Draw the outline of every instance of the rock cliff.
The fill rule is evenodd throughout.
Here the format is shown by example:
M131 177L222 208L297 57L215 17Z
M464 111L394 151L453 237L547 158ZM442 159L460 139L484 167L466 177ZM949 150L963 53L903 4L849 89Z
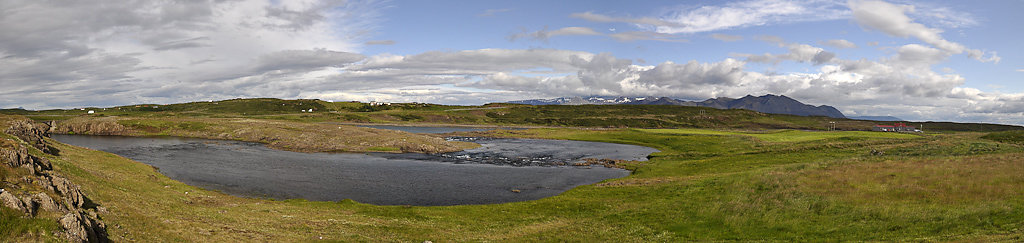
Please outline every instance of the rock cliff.
M30 150L34 149L47 154L56 155L60 152L49 146L44 138L49 136L50 125L34 123L26 119L15 119L3 124L9 127L3 132L17 139L0 137L0 166L5 166L4 170L10 172L0 175L0 205L19 211L26 217L42 217L57 215L55 219L62 228L67 239L73 242L108 242L105 225L96 212L97 206L88 199L77 185L55 172L51 163L47 158L34 155Z

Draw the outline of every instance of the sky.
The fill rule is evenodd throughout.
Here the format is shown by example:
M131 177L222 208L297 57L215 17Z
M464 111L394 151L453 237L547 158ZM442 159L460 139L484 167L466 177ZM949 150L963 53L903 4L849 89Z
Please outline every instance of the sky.
M160 104L253 97L296 98L348 101L422 102L443 104L474 105L513 100L578 96L662 96L688 100L770 94L785 95L812 105L832 105L848 116L892 116L915 121L981 122L1024 125L1024 64L1022 0L959 1L787 0L696 1L444 1L214 0L206 1L0 0L0 108L40 109L113 106L146 103Z

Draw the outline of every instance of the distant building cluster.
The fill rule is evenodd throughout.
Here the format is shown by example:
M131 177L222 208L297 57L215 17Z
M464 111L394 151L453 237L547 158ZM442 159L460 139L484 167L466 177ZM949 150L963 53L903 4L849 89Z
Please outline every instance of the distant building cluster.
M369 105L374 106L389 106L392 104L389 102L379 102L373 101L369 103L371 104Z
M889 132L920 132L922 131L911 126L908 126L904 123L896 123L893 125L875 125L872 129L872 131Z

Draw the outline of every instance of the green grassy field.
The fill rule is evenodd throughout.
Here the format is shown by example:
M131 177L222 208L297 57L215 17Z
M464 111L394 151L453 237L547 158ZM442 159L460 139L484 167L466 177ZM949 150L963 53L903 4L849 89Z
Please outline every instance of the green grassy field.
M108 211L102 215L114 240L157 241L295 241L322 240L355 241L692 241L766 240L771 241L851 240L914 241L920 240L1021 241L1024 218L1024 178L1024 147L979 138L984 134L968 133L923 136L857 132L663 130L633 129L598 130L554 128L493 132L493 136L530 137L626 143L649 146L662 150L648 161L632 165L632 176L579 187L555 197L519 203L433 207L377 206L348 201L335 202L283 201L241 198L193 187L168 179L149 166L103 152L58 145L63 156L52 158L58 170L83 186L87 194ZM983 150L970 150L973 144L992 145ZM871 150L885 151L883 155L871 154Z
M839 130L868 131L873 125L893 123L830 118L769 114L737 109L723 110L710 108L662 105L552 105L538 106L514 104L489 104L481 106L456 106L414 103L398 103L385 106L372 106L366 103L350 102L330 102L319 100L289 100L258 98L157 105L153 104L100 108L33 111L13 109L0 110L0 114L23 115L38 121L65 120L81 116L100 117L111 116L159 119L194 118L244 118L307 122L417 124L451 124L474 125L620 128L691 128L761 130L792 129L801 130L826 130L834 123ZM918 128L923 125L926 131L967 131L984 132L1020 130L1024 127L994 124L972 124L941 122L912 122L907 124ZM91 110L96 114L87 114Z
M361 103L320 103L329 112L287 113L312 101L302 101L278 112L254 115L234 109L201 111L211 101L175 111L122 110L101 112L93 117L114 116L145 121L120 123L141 128L148 126L185 132L218 126L219 119L251 119L300 124L347 121L349 116L373 122L404 123L582 126L591 128L543 128L466 133L462 135L580 140L641 145L660 149L643 162L629 163L630 176L575 188L557 196L533 201L500 204L428 207L408 206L375 206L352 201L326 202L242 198L194 187L169 179L150 166L104 152L56 144L62 155L49 156L56 170L78 184L91 199L106 209L101 214L114 241L396 241L400 242L501 241L615 241L640 242L717 241L1024 241L1024 166L1024 145L1018 132L950 132L957 130L1002 131L1016 126L972 125L939 133L910 134L809 129L827 121L823 118L768 115L738 110L709 110L711 122L693 118L701 107L650 107L634 119L619 119L638 107L618 106L547 107L519 106L456 107L412 104L365 112ZM57 227L43 220L10 217L12 212L0 211L8 224L0 223L0 238L33 240ZM70 111L45 111L26 114L38 120L55 117L66 119L83 115L60 115ZM860 121L841 121L851 128L871 123ZM527 111L539 114L534 119L526 116ZM267 106L278 100L259 100ZM617 128L613 127L673 128L667 129ZM394 150L391 146L369 149Z

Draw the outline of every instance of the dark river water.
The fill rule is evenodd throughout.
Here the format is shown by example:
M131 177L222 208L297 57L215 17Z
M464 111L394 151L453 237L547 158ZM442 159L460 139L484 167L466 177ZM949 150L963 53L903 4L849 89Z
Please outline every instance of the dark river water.
M360 202L381 205L447 205L499 203L532 200L556 195L575 187L628 175L629 171L595 166L556 166L579 161L583 158L601 158L641 160L657 150L641 146L573 141L525 139L491 139L459 138L480 143L482 148L453 153L432 155L418 154L358 153L301 153L269 149L261 144L234 141L165 137L147 138L110 136L52 135L55 139L65 143L109 152L157 167L161 173L187 184L240 196L282 199L300 198L319 201L332 201L351 199Z

